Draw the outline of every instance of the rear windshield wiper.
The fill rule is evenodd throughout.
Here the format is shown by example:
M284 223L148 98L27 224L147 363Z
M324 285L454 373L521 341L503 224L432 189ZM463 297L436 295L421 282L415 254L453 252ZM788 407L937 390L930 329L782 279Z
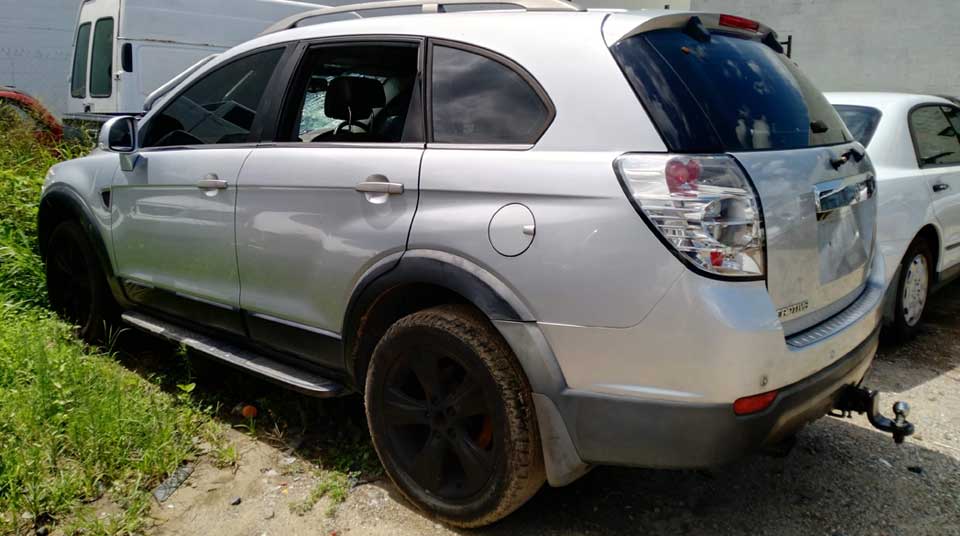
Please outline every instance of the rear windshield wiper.
M821 120L815 120L810 123L810 130L814 133L819 134L827 132L829 130L829 126L825 122Z

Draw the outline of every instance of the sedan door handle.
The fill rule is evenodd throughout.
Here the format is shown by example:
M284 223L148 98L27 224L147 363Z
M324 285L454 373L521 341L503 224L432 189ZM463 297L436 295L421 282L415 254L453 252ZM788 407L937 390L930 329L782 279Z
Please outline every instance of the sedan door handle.
M217 175L212 173L207 175L196 183L197 188L206 190L213 189L226 189L228 185L227 181L219 179Z
M404 191L404 185L400 183L396 183L373 180L367 180L356 185L355 190L359 192L368 193L393 194L402 194Z
M933 184L932 188L934 192L941 192L949 189L951 185L944 183L937 183Z

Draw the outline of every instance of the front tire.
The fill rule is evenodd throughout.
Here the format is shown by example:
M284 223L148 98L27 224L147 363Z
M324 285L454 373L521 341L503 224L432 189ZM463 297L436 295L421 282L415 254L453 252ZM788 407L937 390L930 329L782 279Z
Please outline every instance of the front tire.
M53 310L60 316L77 327L77 335L87 342L96 343L102 341L106 330L106 325L113 303L105 276L96 256L92 245L78 222L70 220L62 222L53 230L46 248L47 253L45 267L48 298Z
M460 527L476 527L495 522L522 506L543 485L545 474L531 390L520 367L505 341L482 314L465 305L445 305L414 313L397 321L386 333L374 351L365 386L366 410L373 444L388 475L411 503L447 524Z
M907 341L916 336L927 301L934 271L932 254L929 246L926 241L920 240L911 245L902 261L899 274L893 328L895 339L901 342Z

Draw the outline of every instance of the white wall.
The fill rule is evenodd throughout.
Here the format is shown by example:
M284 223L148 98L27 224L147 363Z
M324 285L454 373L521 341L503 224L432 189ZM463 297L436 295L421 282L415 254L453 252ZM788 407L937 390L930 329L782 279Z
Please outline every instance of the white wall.
M691 0L691 9L736 14L757 19L773 27L784 40L789 33L793 35L793 57L821 90L903 91L907 92L960 94L960 0Z
M55 114L60 115L66 108L67 82L69 75L74 22L79 8L80 0L0 0L0 85L13 85L36 97Z

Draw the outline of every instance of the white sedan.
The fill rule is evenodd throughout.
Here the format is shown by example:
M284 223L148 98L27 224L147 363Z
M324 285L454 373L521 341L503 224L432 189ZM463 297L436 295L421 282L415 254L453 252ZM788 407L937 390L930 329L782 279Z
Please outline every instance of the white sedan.
M879 209L878 220L878 241L886 262L888 282L886 320L897 338L904 340L914 335L931 289L944 283L960 272L960 109L955 103L941 97L910 94L855 92L837 92L824 94L837 110L855 138L865 146L877 172Z

